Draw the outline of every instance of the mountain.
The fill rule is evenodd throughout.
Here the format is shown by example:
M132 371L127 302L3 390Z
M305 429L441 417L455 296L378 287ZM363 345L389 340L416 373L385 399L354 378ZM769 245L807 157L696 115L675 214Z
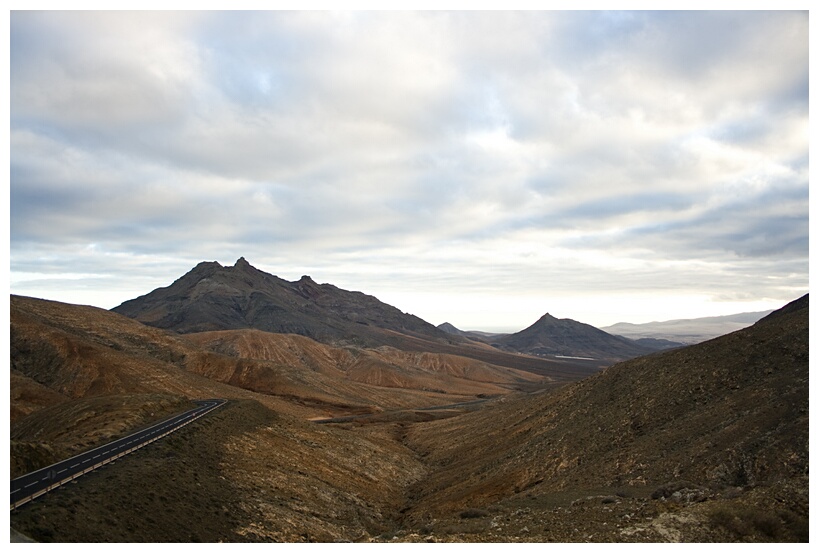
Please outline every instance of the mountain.
M437 328L448 334L457 335L464 335L465 333L450 323L447 322L440 324Z
M400 350L464 356L493 365L525 370L560 381L573 381L602 369L601 363L578 360L560 360L525 357L498 350L474 339L450 334L413 315L407 314L367 294L347 291L328 284L316 284L308 275L295 282L289 282L252 267L243 257L233 267L224 267L216 262L203 262L169 286L124 303L111 310L151 326L186 334L211 331L254 329L272 333L297 334L336 347L392 347Z
M772 311L748 312L731 315L690 319L683 319L637 324L622 322L602 328L606 332L635 340L644 339L661 339L686 344L692 344L697 343L736 331L751 325Z
M809 305L807 295L745 329L700 344L622 362L580 382L566 386L554 392L507 399L490 409L413 427L406 442L439 469L413 490L419 501L407 517L415 521L445 518L440 525L455 523L446 513L468 512L487 513L517 509L518 520L502 522L510 529L526 527L527 538L536 541L560 540L570 531L590 541L796 541L807 540L808 484Z
M635 357L656 351L656 348L646 347L626 338L609 334L590 325L569 319L559 319L547 313L532 325L519 332L497 338L492 344L507 350L542 356L554 356L588 358L611 360L621 360Z
M437 328L449 334L463 337L473 341L484 343L490 343L494 340L507 335L500 333L494 333L478 331L462 331L450 323L446 322L439 325Z
M297 334L330 344L355 344L365 346L400 345L400 339L394 333L448 342L454 338L416 316L404 313L372 296L340 289L330 284L317 284L308 275L292 283L252 267L243 257L231 267L224 267L217 262L202 262L169 286L157 289L144 296L125 302L112 310L152 326L182 333L251 328L272 332Z

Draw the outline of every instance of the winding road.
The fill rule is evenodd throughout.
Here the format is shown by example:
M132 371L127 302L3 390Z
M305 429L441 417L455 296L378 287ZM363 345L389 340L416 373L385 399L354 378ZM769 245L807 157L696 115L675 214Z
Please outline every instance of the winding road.
M216 399L195 401L197 408L171 417L144 429L94 449L12 480L10 488L11 510L87 473L124 456L177 430L209 413L225 404L228 400Z

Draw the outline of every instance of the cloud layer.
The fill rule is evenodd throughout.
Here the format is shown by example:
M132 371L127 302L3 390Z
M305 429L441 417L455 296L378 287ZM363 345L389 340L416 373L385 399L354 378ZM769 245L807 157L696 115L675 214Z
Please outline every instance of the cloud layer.
M446 319L461 327L523 328L545 311L597 324L725 313L785 303L808 289L808 13L801 12L11 12L10 214L12 292L110 306L172 281L202 259L231 263L241 255L258 267L291 280L309 272L317 280L367 292L438 324Z

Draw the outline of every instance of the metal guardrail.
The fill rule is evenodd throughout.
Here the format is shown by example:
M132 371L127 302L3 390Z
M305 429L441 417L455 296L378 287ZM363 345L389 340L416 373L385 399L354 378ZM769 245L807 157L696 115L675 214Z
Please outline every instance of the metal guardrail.
M10 511L55 489L107 464L115 461L186 426L225 404L227 400L208 400L217 402L186 420L172 426L167 430L116 454L58 480L56 467L75 461L78 462L68 468L73 468L86 461L80 461L98 449L112 448L116 449L116 444L122 442L128 444L127 440L154 428L159 427L178 417L193 413L200 410L204 405L185 413L168 418L152 426L91 450L11 480L11 494L19 490L14 489L15 483L27 479L33 474L42 472L46 476L38 482L51 481L45 488L41 488L31 494L10 502ZM34 481L30 486L35 485L38 481Z

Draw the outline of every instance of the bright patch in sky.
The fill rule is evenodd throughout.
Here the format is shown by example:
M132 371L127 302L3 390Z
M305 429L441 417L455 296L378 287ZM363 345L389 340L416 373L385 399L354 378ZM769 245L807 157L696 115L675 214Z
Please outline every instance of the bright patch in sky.
M203 260L229 265L242 255L256 267L292 281L307 273L316 280L367 293L436 324L447 321L467 330L520 330L546 313L598 325L716 315L780 307L808 291L809 102L808 17L807 11L631 12L570 11L416 12L86 12L14 11L10 13L10 292L108 308L171 282Z

